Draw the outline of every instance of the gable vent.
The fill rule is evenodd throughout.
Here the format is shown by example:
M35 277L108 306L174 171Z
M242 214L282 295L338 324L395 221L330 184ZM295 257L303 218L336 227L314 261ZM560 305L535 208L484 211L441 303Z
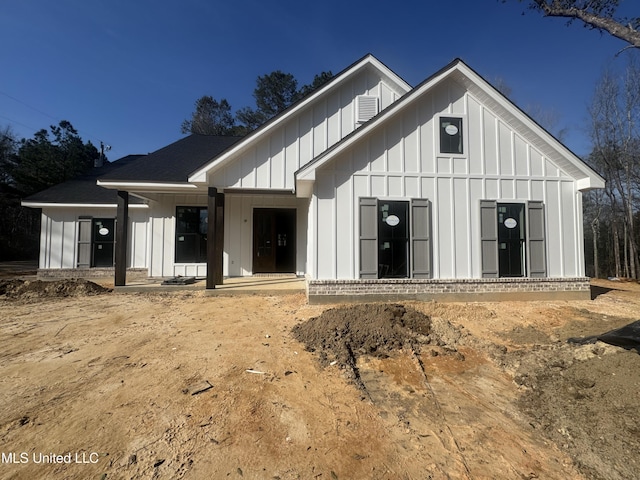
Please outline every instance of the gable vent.
M378 97L374 96L362 95L358 95L356 101L356 106L357 116L356 121L359 123L363 123L368 121L378 113Z

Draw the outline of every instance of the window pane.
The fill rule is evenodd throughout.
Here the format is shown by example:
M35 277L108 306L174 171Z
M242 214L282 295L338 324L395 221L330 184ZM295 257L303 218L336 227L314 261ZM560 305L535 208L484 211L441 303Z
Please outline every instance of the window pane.
M202 263L206 262L206 248L208 217L208 212L206 207L176 207L176 232L175 255L175 261L179 263Z
M463 154L462 118L450 117L440 117L440 149L441 153L446 153Z

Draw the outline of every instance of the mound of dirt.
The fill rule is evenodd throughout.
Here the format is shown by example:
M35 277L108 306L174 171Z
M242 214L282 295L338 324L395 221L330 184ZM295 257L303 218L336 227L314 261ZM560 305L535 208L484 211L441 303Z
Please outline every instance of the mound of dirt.
M89 281L82 279L68 279L53 281L45 281L37 280L33 281L25 280L13 279L11 280L0 280L0 296L4 296L8 298L17 299L49 298L56 297L66 297L88 295L97 295L111 291L110 289Z
M315 317L295 326L292 330L293 336L305 345L307 350L318 353L322 365L335 362L342 366L355 367L357 357L361 355L370 355L376 357L385 357L404 347L418 348L420 344L427 344L431 342L431 318L413 309L400 305L378 304L359 304L329 309Z

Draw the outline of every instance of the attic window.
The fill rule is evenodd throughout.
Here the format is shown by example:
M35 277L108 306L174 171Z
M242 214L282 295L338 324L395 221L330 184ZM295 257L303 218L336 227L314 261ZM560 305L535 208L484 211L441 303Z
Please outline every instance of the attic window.
M440 117L440 153L457 154L464 154L463 137L463 123L462 118L458 117Z
M357 114L356 123L362 123L366 122L376 115L377 115L379 107L378 104L378 97L374 96L364 95L358 95L356 101L356 108Z

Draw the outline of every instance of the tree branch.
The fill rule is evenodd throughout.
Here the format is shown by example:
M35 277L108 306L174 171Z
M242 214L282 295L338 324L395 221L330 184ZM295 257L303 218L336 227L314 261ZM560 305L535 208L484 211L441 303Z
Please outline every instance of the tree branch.
M627 42L636 48L640 48L640 31L636 30L630 25L624 25L613 18L608 16L601 16L588 10L588 8L566 7L558 0L533 0L533 3L543 12L545 16L558 17L573 19L578 19L590 26L597 29L606 31L615 37Z

